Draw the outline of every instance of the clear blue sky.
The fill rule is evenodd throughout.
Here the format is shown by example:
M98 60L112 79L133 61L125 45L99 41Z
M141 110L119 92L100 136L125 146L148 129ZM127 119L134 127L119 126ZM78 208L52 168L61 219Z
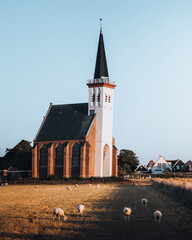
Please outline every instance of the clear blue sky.
M85 80L93 78L99 34L99 18L103 18L103 32L110 79L116 81L114 112L114 136L116 140L116 145L119 150L124 148L133 150L139 158L141 163L146 164L152 159L156 161L161 154L167 159L174 159L181 158L185 161L192 159L192 24L192 0L117 0L99 0L95 1L85 0L0 0L0 156L4 155L6 148L12 148L22 139L33 141L50 103L57 104L79 103L88 101L88 91Z

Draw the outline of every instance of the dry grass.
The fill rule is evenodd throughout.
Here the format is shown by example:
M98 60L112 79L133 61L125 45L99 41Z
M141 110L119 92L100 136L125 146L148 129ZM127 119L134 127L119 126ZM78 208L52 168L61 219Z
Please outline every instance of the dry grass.
M42 240L47 239L51 240L58 239L74 240L75 239L101 239L133 239L137 240L144 239L169 239L180 239L179 236L186 240L192 236L192 227L188 224L191 220L191 213L184 207L150 186L131 186L120 184L101 184L101 188L97 189L95 184L90 187L86 184L78 187L71 185L72 191L67 190L65 185L40 185L37 189L34 185L11 186L1 187L0 192L1 196L0 201L0 239L4 239L8 240L13 239L37 239ZM52 212L55 207L61 207L68 218L66 222L56 220L52 222ZM163 214L162 223L161 225L154 224L153 213L157 209L161 210ZM131 221L124 221L122 209L126 206L132 208ZM77 206L80 202L85 205L84 215L81 217L77 215ZM148 199L148 207L144 209L141 204L141 200L144 196ZM181 217L184 213L185 218Z

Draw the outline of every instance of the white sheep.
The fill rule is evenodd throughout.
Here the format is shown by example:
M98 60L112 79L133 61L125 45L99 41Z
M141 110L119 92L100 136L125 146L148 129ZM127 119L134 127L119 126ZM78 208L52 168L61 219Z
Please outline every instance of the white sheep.
M55 208L53 211L53 219L54 221L55 217L59 217L58 218L60 222L60 217L63 217L63 221L66 221L67 219L67 218L64 213L64 211L60 208Z
M7 181L6 183L4 183L5 186L9 186L8 185Z
M97 187L98 190L100 188L100 184L98 184Z
M91 187L92 185L93 184L88 184L88 187Z
M130 220L131 210L132 209L128 207L124 207L123 211L124 215L124 220Z
M84 205L83 204L79 204L77 208L79 215L82 216L84 209Z
M70 186L67 186L67 189L71 191L72 190Z
M154 212L154 216L156 224L158 222L160 225L162 214L159 210L158 210Z
M38 188L38 185L36 185L35 188Z
M75 187L78 187L78 184L75 184Z
M149 201L145 198L142 198L141 203L142 201L142 206L147 207L147 202Z

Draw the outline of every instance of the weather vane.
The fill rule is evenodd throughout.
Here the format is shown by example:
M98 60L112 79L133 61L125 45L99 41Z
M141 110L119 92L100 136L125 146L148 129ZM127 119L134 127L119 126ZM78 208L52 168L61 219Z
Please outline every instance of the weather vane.
M100 31L102 34L102 18L100 18Z

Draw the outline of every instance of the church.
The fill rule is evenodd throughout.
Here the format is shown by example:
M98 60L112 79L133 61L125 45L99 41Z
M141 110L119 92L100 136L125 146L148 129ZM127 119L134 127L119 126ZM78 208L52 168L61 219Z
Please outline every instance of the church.
M35 137L32 152L32 177L44 179L53 174L54 175L67 178L72 177L77 177L88 178L93 176L96 177L102 177L117 176L118 169L117 156L117 149L115 146L115 140L113 137L113 110L115 83L109 79L102 29L101 25L100 30L99 41L97 53L95 70L94 75L94 79L87 81L88 91L88 103L54 105L51 103L40 127Z

